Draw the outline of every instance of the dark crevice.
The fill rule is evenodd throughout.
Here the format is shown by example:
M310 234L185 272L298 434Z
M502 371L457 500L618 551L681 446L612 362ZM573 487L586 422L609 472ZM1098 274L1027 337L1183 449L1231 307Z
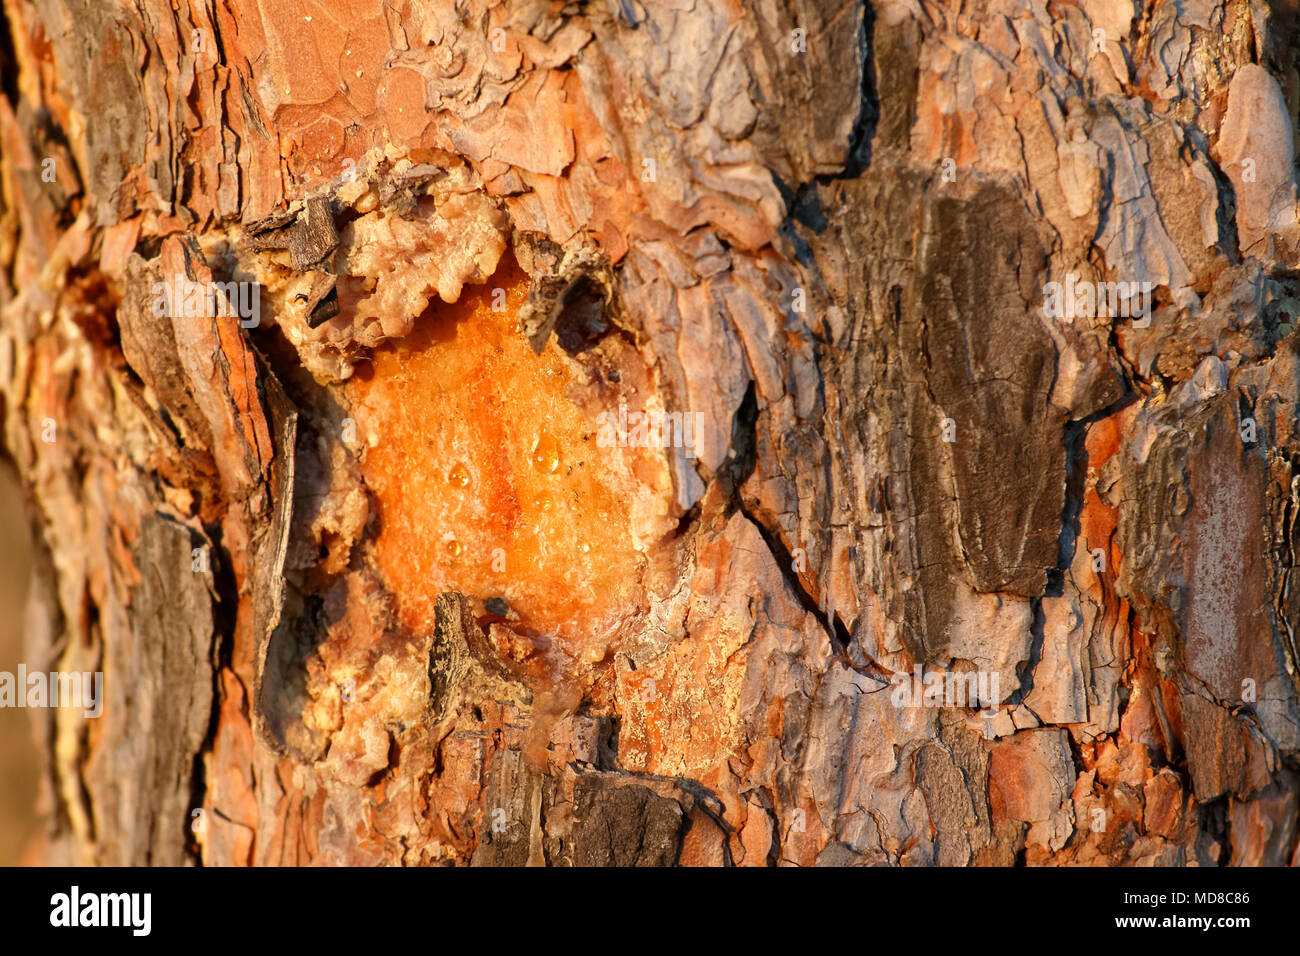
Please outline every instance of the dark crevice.
M859 112L849 138L844 165L840 172L815 176L810 180L792 187L773 171L772 178L786 206L787 218L780 228L781 235L791 246L798 262L810 266L813 261L812 249L796 227L797 223L819 235L830 222L820 201L819 188L841 180L854 180L860 178L870 166L872 146L880 116L879 96L876 87L873 43L874 11L869 3L864 3L859 38L862 54Z
M597 345L610 327L605 317L607 307L606 295L600 285L587 275L579 276L560 296L560 309L555 328L556 341L569 356L576 356Z
M1030 630L1031 641L1027 659L1017 664L1017 672L1019 687L1007 700L1007 704L1013 709L1023 703L1033 690L1035 670L1042 658L1045 639L1045 615L1042 598L1035 598L1030 601L1032 615Z
M839 654L846 654L852 636L837 613L832 620L826 609L821 608L804 588L793 569L794 559L777 532L770 529L742 503L739 507L741 512L757 529L775 560L788 586L806 612L814 615L830 637L834 651Z
M210 652L213 669L212 701L208 725L203 741L192 759L190 797L191 811L202 808L207 789L205 756L213 751L219 727L222 702L221 677L222 670L233 669L233 651L239 591L230 563L222 559L221 524L214 522L204 528L206 540L191 535L191 546L207 548L208 566L212 579L214 591L212 606L213 620L213 645ZM192 828L193 817L187 815L182 822L184 829L183 847L196 866L204 865Z
M601 771L614 772L626 772L619 759L619 739L621 732L621 717L614 715L599 718L600 732L597 739L597 769Z
M1047 570L1047 580L1044 597L1058 597L1063 595L1065 576L1072 564L1077 547L1080 530L1080 518L1083 508L1086 489L1088 459L1085 440L1088 426L1083 422L1077 421L1065 425L1064 436L1066 479L1056 566Z
M1229 829L1229 798L1225 795L1212 800L1201 803L1197 811L1199 836L1196 849L1199 862L1203 865L1225 866L1231 854L1231 841ZM1218 846L1217 856L1210 856L1208 852L1209 840Z
M222 524L215 521L204 527L209 539L209 567L216 592L216 599L214 604L215 642L213 664L219 669L233 669L233 651L235 640L236 616L239 599L239 588L230 563L222 559L224 552L222 541Z
M10 25L8 17L0 17L0 90L16 114L20 96L18 83L19 71Z
M795 571L793 558L777 530L772 529L745 504L740 493L741 486L754 471L757 461L757 429L758 409L755 383L751 380L733 420L731 440L727 461L717 478L724 483L728 501L725 513L730 515L738 511L751 522L761 535L788 585L805 609L816 617L828 634L836 653L844 653L852 639L847 628L837 615L832 622L829 616L805 590Z
M758 410L755 384L751 379L741 403L733 417L730 442L726 463L722 467L720 476L726 485L732 504L728 510L728 515L740 506L739 489L754 471L757 463L757 426Z
M387 765L375 771L367 780L364 786L368 788L376 787L396 772L399 767L401 758L401 748L395 735L389 730L389 745L387 753Z
M842 173L825 179L856 179L869 167L871 156L871 144L874 137L880 114L879 101L875 83L875 69L873 45L874 12L870 4L864 1L863 20L860 29L860 42L863 52L860 108L858 117L850 137L848 160Z
M309 700L308 684L310 679L307 664L329 632L330 621L323 598L313 594L305 595L291 585L287 590L280 623L267 640L261 685L261 699L251 704L262 711L268 733L301 762L324 758L322 734L308 730L301 718Z

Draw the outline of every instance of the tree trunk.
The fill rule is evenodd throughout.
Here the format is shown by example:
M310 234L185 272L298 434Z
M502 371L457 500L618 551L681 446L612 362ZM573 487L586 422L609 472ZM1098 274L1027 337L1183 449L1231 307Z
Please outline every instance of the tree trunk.
M26 486L40 559L30 594L26 670L104 674L102 715L67 706L33 711L45 757L40 861L102 864L1272 864L1297 862L1300 768L1296 550L1300 547L1300 239L1295 192L1300 53L1295 9L1256 2L854 3L346 3L6 0L3 46L0 384L6 443Z

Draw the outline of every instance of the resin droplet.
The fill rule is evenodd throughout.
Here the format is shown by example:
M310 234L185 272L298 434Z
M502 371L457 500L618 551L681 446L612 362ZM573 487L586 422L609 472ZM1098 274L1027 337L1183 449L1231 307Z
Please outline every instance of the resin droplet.
M468 471L463 464L457 463L451 470L448 475L448 482L454 486L463 488L468 486L470 482L470 476Z
M560 459L558 442L552 435L543 432L539 437L532 451L532 462L537 469L546 473L554 473L558 468Z
M461 544L457 541L453 539L447 543L447 551L454 557L459 556L463 550Z

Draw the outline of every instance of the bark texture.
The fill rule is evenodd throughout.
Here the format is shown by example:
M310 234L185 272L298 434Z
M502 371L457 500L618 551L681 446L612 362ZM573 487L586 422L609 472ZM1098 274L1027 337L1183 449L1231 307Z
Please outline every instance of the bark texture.
M1300 523L1300 235L1296 199L1300 21L1293 6L1241 0L976 0L370 3L5 0L0 137L0 377L6 446L23 476L43 557L28 611L28 668L105 672L105 712L35 711L47 760L41 860L70 863L613 865L1283 864L1300 862L1300 677L1297 673ZM483 308L501 288L536 353L589 411L632 398L702 415L696 444L608 466L630 509L628 582L598 638L521 624L538 607L457 584L417 597L426 527L394 497L436 465L417 454L382 457L424 426L376 413L386 381L423 394L379 359L454 308ZM260 321L155 310L156 286L179 277L198 283L257 283ZM1051 284L1151 283L1150 316L1048 315ZM997 692L990 706L903 706L902 681L933 673L984 678ZM504 448L532 418L488 408ZM619 566L572 553L575 582ZM504 477L478 504L502 510L518 488ZM386 534L413 555L409 581L381 545ZM596 520L565 499L570 524Z

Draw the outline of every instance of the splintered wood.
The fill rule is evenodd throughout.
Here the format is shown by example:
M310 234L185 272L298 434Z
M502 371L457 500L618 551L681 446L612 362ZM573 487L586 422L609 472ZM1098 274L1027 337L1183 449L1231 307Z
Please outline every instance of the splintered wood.
M453 590L484 602L486 611L528 635L536 650L545 652L556 638L568 657L597 662L605 656L606 643L647 603L648 549L665 530L672 487L662 449L600 447L599 416L647 374L630 347L610 344L618 367L583 367L550 343L540 356L533 353L514 315L527 295L527 277L511 263L486 286L470 288L455 305L439 304L425 313L408 339L375 351L371 369L362 368L351 388L359 441L365 444L363 474L377 504L380 527L374 542L374 559L395 599L403 625L415 632L432 629L437 595Z

